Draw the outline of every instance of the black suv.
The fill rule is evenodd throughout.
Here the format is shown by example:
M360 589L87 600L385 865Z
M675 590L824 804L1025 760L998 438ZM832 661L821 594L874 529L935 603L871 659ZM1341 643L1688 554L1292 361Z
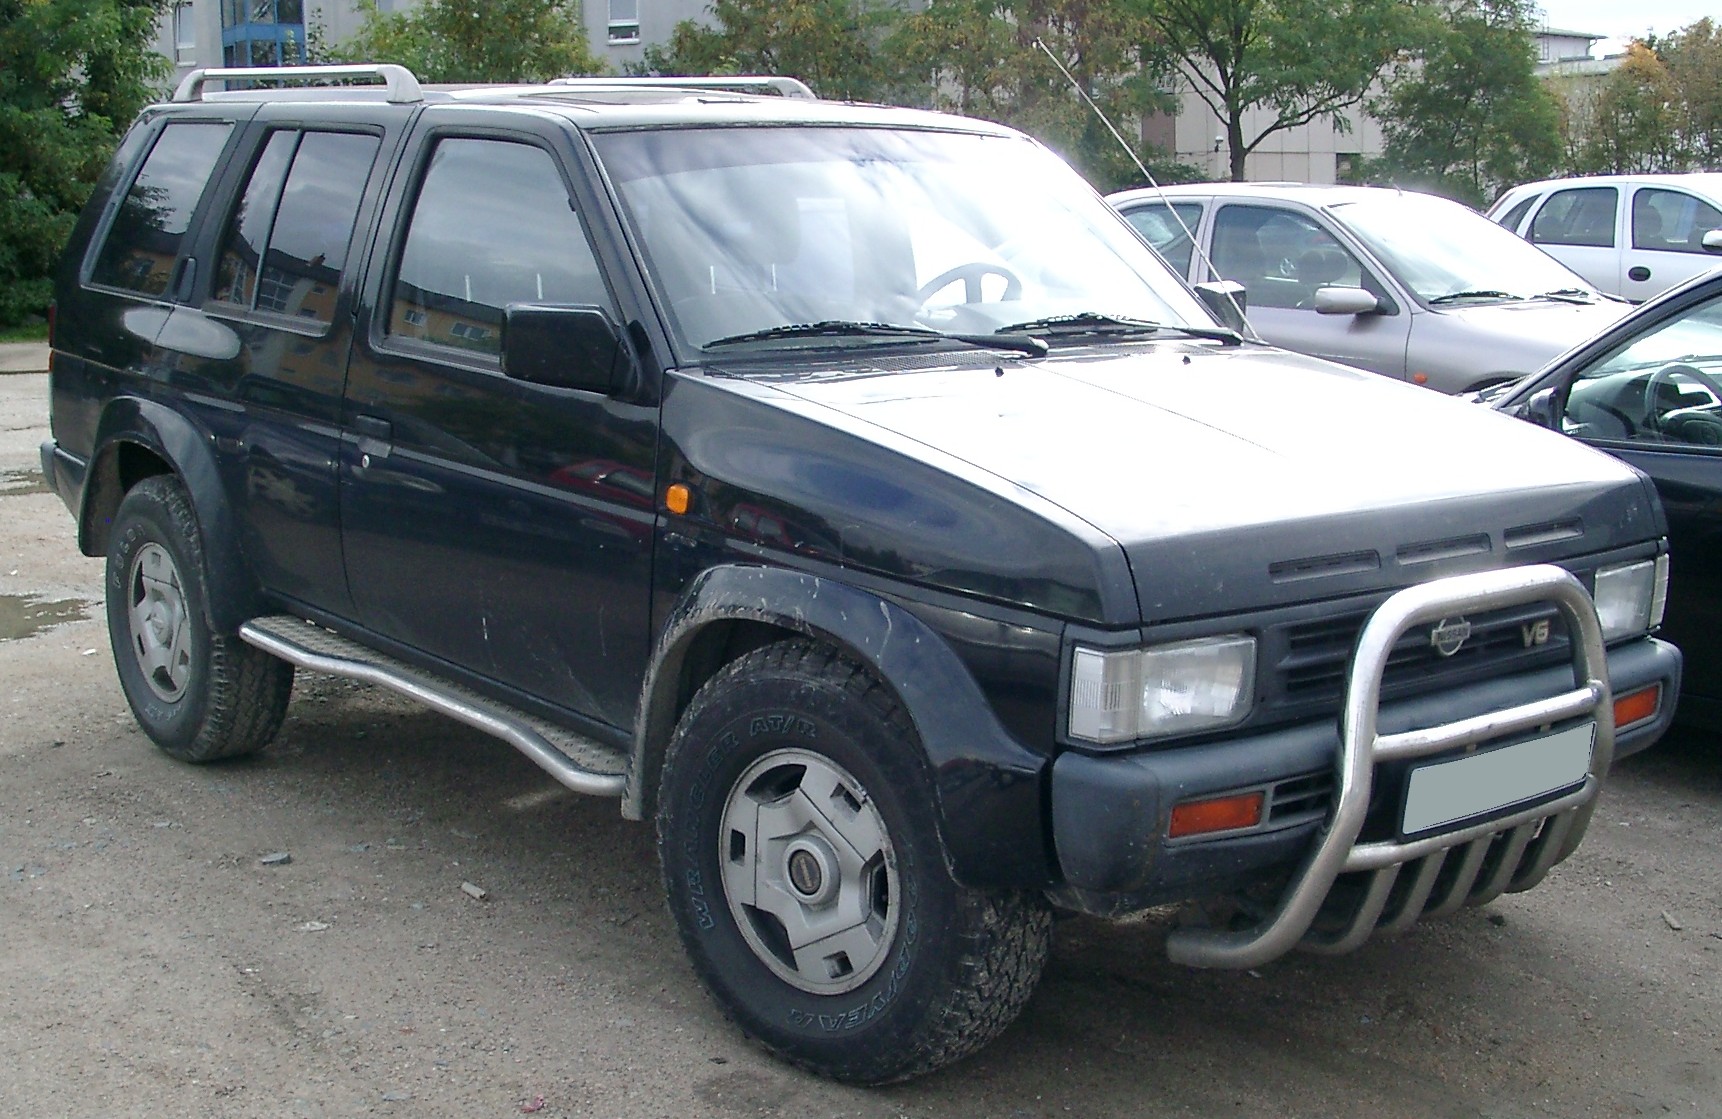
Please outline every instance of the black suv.
M1193 966L1255 967L1299 945L1328 951L1535 883L1577 845L1612 759L1661 735L1678 689L1679 652L1655 638L1667 571L1664 518L1644 478L1573 441L1425 391L1272 349L1228 328L1065 164L1010 129L930 113L822 102L788 82L709 88L611 80L434 92L397 67L197 73L134 125L78 226L58 280L47 476L76 516L81 549L107 558L107 610L117 670L140 725L171 756L196 763L261 749L281 725L296 665L382 683L511 742L569 788L619 798L626 817L656 821L668 902L699 974L740 1026L787 1059L847 1081L878 1082L918 1074L976 1050L1014 1019L1041 973L1053 907L1110 917L1192 900L1167 950ZM361 75L386 85L205 92L216 80Z

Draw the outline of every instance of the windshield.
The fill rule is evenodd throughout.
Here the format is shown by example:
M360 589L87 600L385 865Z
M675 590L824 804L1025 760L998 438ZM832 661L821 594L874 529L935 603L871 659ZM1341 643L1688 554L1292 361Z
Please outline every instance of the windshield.
M1392 193L1373 200L1335 204L1330 209L1336 219L1346 225L1408 289L1424 302L1475 293L1480 298L1528 298L1553 292L1594 296L1594 288L1581 277L1519 237L1461 205L1427 195Z
M1077 313L1212 328L1214 319L1073 171L1036 144L1020 138L856 127L733 127L606 133L593 137L680 340L695 347L739 339L761 347L904 342L907 333L839 329L843 324L916 326L947 333L990 334L1008 326ZM822 324L818 332L772 333L775 327Z

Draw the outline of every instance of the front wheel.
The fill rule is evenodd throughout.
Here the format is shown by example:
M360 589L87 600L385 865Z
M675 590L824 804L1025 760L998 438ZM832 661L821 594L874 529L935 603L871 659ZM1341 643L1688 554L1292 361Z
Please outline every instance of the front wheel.
M254 752L273 738L285 717L293 678L293 666L242 642L237 635L212 633L207 623L205 558L198 524L187 494L177 479L164 474L142 480L125 495L116 512L107 560L105 595L110 640L122 688L140 726L163 751L183 761L202 762Z
M1036 985L1048 951L1050 919L1043 901L1026 894L965 889L950 878L937 828L931 788L912 726L896 699L858 664L822 645L795 639L757 650L721 670L695 696L670 744L660 786L658 844L673 917L699 974L729 1015L769 1049L811 1070L849 1082L879 1084L931 1071L980 1049L1014 1020Z

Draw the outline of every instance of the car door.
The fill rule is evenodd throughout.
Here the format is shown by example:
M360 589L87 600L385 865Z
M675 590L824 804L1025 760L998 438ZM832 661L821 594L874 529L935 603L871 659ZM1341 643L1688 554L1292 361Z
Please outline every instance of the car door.
M1703 234L1722 227L1722 210L1688 191L1640 185L1631 191L1629 242L1623 254L1621 294L1636 302L1646 300L1677 284L1717 266L1722 260L1703 249Z
M1322 314L1315 310L1314 293L1322 287L1362 287L1381 297L1386 296L1386 286L1332 230L1316 217L1300 210L1258 203L1222 203L1208 229L1210 259L1220 278L1245 284L1250 324L1268 341L1285 348L1401 379L1407 376L1406 352L1410 329L1409 316L1391 298L1383 298L1379 312L1366 314Z
M616 727L630 724L647 655L657 427L655 407L614 394L533 384L503 375L500 358L504 310L515 304L597 307L624 322L587 230L594 196L575 188L578 153L562 134L517 132L519 117L432 109L422 115L382 225L393 242L369 291L345 401L348 432L342 471L342 524L348 580L361 622L373 633L445 666Z
M342 395L352 331L352 245L356 229L367 229L381 192L381 153L400 136L408 110L388 108L368 123L306 125L298 115L270 105L259 115L226 209L213 220L205 257L212 262L209 283L192 305L177 308L161 336L174 349L186 399L211 431L218 465L236 515L234 528L256 577L271 593L305 608L344 616L351 613L340 547L337 479Z
M1589 186L1557 190L1550 193L1534 215L1526 234L1531 241L1604 292L1621 294L1620 223L1620 189L1614 186Z
M1722 629L1722 286L1707 285L1703 296L1672 306L1657 320L1573 370L1558 389L1562 426L1571 434L1629 462L1652 478L1669 519L1671 572L1664 633L1687 653L1681 703L1694 709L1685 713L1715 721L1722 713L1722 657L1714 638Z

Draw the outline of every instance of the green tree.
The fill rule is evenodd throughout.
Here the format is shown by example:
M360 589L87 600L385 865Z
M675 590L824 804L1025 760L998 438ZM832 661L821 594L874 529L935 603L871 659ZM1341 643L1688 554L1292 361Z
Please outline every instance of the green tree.
M1646 43L1637 40L1628 46L1624 60L1599 85L1579 89L1568 105L1566 145L1575 173L1585 174L1680 171L1687 167L1679 135L1679 100L1675 84L1660 56Z
M166 0L0 0L0 325L13 325L45 310L50 297L51 272L78 213L107 162L119 136L143 106L159 94L155 84L167 74L167 61L153 51L153 40Z
M325 61L349 60L404 64L423 80L434 82L538 82L558 77L605 73L609 67L592 53L581 21L579 0L487 0L482 5L468 0L425 0L405 13L380 12L374 0L359 0L363 21L356 36L328 48Z
M1658 46L1677 99L1677 119L1684 155L1691 165L1712 168L1722 168L1722 29L1709 18L1703 18L1671 35Z
M1535 77L1534 10L1531 0L1458 0L1442 15L1429 44L1414 63L1401 67L1388 83L1386 95L1370 100L1369 113L1383 124L1384 154L1371 165L1370 177L1414 182L1475 206L1482 206L1506 185L1551 175L1560 160L1560 112L1553 94Z
M868 0L715 0L707 9L713 21L710 25L692 21L679 22L666 46L645 49L645 70L667 76L757 74L796 77L810 85L820 96L854 100L885 101L899 99L898 72L881 44L902 15L895 6Z
M1170 110L1174 103L1160 88L1165 73L1152 47L1154 30L1133 5L1117 0L931 0L922 11L906 19L886 49L915 75L905 86L920 85L933 106L1008 124L1030 133L1060 152L1104 190L1141 180L1134 161L1083 98L1091 99L1121 129L1151 114ZM1173 164L1165 155L1138 144L1135 155L1155 168L1155 178L1172 182L1200 177L1199 169ZM1080 93L1059 69L1068 70Z
M1360 104L1386 66L1415 44L1426 0L1125 0L1136 6L1150 27L1154 44L1175 66L1191 93L1215 114L1224 130L1233 181L1244 179L1246 158L1270 135L1323 119L1348 128L1345 111Z

